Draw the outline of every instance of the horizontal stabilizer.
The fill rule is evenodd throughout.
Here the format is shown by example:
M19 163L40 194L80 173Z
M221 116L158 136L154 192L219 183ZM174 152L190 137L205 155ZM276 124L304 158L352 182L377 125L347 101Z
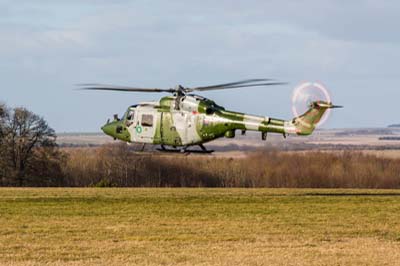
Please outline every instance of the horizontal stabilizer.
M315 107L331 109L338 108L343 108L343 106L335 105L332 104L332 103L317 101L315 102L314 102L310 104L310 108L315 108Z

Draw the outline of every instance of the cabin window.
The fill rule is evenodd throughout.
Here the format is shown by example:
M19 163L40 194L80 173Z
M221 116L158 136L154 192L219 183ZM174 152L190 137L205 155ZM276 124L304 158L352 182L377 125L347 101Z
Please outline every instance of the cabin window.
M153 125L153 115L147 114L143 114L142 117L141 121L141 125L147 127L152 127Z

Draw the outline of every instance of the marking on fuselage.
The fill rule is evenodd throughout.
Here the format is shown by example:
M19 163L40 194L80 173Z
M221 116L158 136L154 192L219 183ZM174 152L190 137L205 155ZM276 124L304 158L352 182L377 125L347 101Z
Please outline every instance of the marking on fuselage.
M244 119L243 121L247 130L252 130L257 131L261 125L262 121L263 122L267 120L263 117L260 117L248 115L244 115Z

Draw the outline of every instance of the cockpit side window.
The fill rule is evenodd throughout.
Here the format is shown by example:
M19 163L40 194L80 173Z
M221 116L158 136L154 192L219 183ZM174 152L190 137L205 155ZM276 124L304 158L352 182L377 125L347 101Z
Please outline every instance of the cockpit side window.
M133 120L134 118L135 112L133 110L129 110L131 111L128 111L127 118L127 120Z
M127 127L131 126L134 122L133 119L134 121L135 111L133 110L129 110L126 114L126 125Z

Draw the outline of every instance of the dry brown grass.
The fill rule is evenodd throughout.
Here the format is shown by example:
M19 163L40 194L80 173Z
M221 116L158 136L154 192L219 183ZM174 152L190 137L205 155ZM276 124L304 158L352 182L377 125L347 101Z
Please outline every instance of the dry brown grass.
M100 148L92 148L68 149L69 158L63 169L66 177L66 185L77 186L105 185L114 186L177 187L269 187L316 188L400 188L400 158L392 158L361 152L344 151L324 152L287 152L279 151L253 152L240 156L236 154L231 157L189 155L191 156L132 152L126 145L108 145Z

